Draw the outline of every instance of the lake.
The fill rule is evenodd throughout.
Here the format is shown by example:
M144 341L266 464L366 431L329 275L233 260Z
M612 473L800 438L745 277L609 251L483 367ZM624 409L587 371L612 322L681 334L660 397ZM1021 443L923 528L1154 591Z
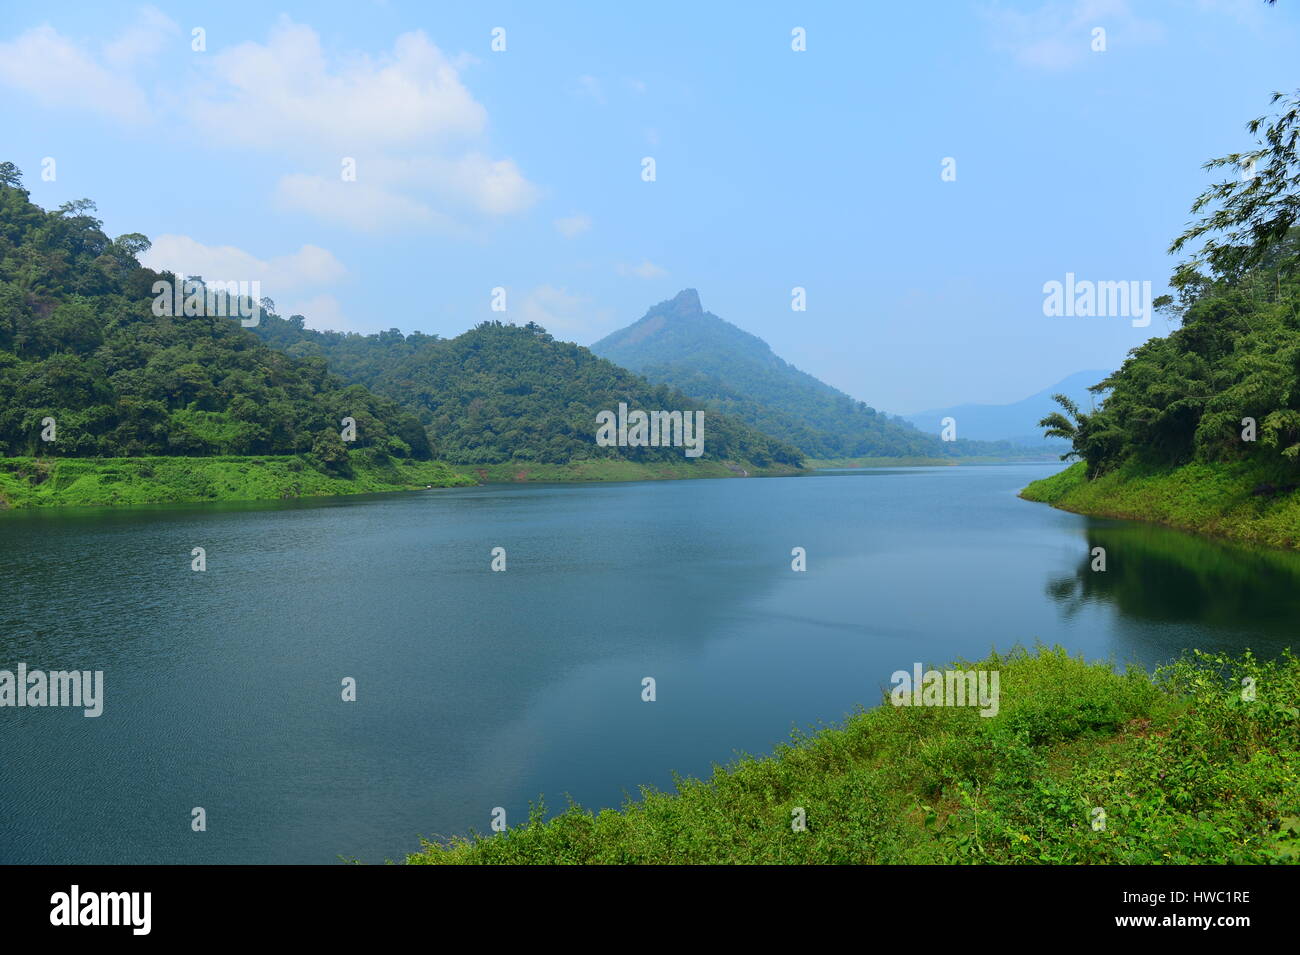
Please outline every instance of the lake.
M669 789L674 773L702 775L741 752L764 754L798 728L838 721L858 705L875 705L893 672L1043 641L1097 658L1155 666L1187 648L1251 649L1270 657L1290 644L1300 604L1300 556L1241 548L1150 526L1084 518L1018 499L1017 490L1059 464L827 472L809 477L592 485L513 485L281 503L2 513L0 527L0 668L103 670L105 707L97 719L70 708L0 708L0 863L323 863L400 859L425 837L488 831L495 806L515 826L542 795L548 808L617 806L643 783ZM1090 571L1091 548L1106 548L1107 571ZM807 571L791 571L793 547L807 549ZM207 831L191 831L191 808L206 810ZM506 548L506 572L490 570L494 547ZM194 547L205 548L207 570L190 569ZM344 678L356 680L356 702L342 701ZM644 677L655 679L656 700L642 701Z

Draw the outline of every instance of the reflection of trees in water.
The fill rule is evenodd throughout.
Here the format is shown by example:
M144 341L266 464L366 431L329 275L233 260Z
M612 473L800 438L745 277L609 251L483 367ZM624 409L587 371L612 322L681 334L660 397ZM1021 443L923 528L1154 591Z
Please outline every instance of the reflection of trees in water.
M1047 582L1046 593L1069 619L1090 602L1110 602L1126 615L1143 620L1170 623L1182 622L1236 629L1251 628L1290 636L1300 619L1300 555L1232 545L1154 526L1097 522L1086 527L1087 541L1073 575L1059 576ZM1106 571L1092 571L1092 549L1106 548Z

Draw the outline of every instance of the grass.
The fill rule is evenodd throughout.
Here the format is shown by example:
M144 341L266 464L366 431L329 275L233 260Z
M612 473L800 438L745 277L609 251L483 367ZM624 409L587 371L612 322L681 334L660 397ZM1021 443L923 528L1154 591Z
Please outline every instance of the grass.
M987 719L970 707L882 707L855 713L843 725L796 737L767 758L744 757L705 780L678 778L674 794L647 789L621 809L593 813L575 805L549 820L539 803L527 823L501 834L428 842L405 860L411 864L952 863L1028 864L1295 863L1300 854L1300 660L1289 653L1274 663L1197 653L1152 675L1072 658L1059 648L1015 651L968 666L1001 672L1000 711ZM1256 700L1242 701L1241 678L1255 680ZM807 821L803 832L791 823L801 809Z
M850 458L805 459L805 466L812 469L827 468L850 469L892 467L911 467L956 466L965 461L951 458L915 457L868 457Z
M271 500L496 483L525 482L602 482L799 474L811 472L780 466L766 468L714 461L640 463L616 459L589 460L560 465L514 462L492 465L452 465L439 462L422 462L383 457L364 450L350 452L350 475L327 472L307 455L257 456L102 458L0 458L0 509L51 506L105 506L166 503Z
M408 489L470 485L476 483L443 463L400 460L355 450L350 456L351 476L332 474L315 465L308 456L83 458L0 458L0 507L95 506L222 501L272 500L312 496L356 494Z
M616 458L602 458L575 461L564 464L547 464L518 461L484 465L453 464L457 472L483 483L539 482L612 482L748 476L792 475L810 472L782 465L760 468L750 463L728 463L712 460L639 462Z
M901 467L967 466L974 465L1047 462L1057 460L1058 456L1049 452L1026 451L1022 454L1001 456L995 455L974 455L958 457L881 457L877 456L819 459L805 459L805 467L810 469L827 468L849 469Z
M1032 483L1021 492L1021 497L1090 516L1143 520L1245 542L1291 548L1300 547L1300 494L1254 495L1253 491L1262 484L1287 485L1296 479L1249 461L1226 463L1194 463L1170 470L1154 470L1131 464L1090 481L1086 479L1082 461L1052 476Z

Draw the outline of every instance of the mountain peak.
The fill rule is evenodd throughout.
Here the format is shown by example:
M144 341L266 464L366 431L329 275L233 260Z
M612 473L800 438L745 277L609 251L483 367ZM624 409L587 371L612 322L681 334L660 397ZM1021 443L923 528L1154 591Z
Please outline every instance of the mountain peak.
M818 458L953 456L951 446L900 421L888 417L782 360L761 338L703 309L696 290L687 288L650 309L644 317L589 346L594 353L651 381L702 401L715 412L730 411L753 426Z
M697 290L690 287L681 291L672 299L660 304L659 309L670 313L675 317L690 317L703 314L703 310Z

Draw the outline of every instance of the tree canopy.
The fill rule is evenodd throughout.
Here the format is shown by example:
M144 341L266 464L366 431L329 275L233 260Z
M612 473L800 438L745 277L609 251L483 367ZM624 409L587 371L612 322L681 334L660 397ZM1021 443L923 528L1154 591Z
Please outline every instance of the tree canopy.
M520 327L490 320L451 340L418 333L405 336L396 329L370 335L306 330L301 316L269 316L255 330L267 341L295 356L327 360L331 369L400 403L428 426L439 457L462 464L490 464L517 461L560 463L602 457L619 457L636 461L683 460L682 448L601 447L596 444L596 413L627 403L630 410L704 410L706 405L664 385L655 385L575 344L557 341L535 322ZM797 449L762 433L733 416L710 409L705 416L704 459L748 461L763 467L773 464L799 465L803 457Z
M431 449L420 421L393 402L329 373L323 358L294 358L270 347L232 318L221 316L155 316L153 283L177 277L142 267L136 257L148 249L148 240L135 232L109 240L90 200L77 200L47 212L31 202L14 163L0 165L0 455L100 456L266 454L311 452L325 434L337 436L344 416L356 420L356 447L372 447L399 457L430 458ZM55 441L42 441L42 420L55 419Z
M1257 137L1256 147L1209 161L1205 168L1245 170L1203 192L1191 209L1201 217L1173 242L1171 251L1187 250L1200 241L1193 257L1178 265L1170 282L1176 293L1157 298L1156 307L1181 323L1168 337L1154 338L1133 350L1121 368L1090 390L1108 393L1098 412L1086 415L1069 406L1041 421L1048 434L1072 439L1071 454L1085 460L1091 477L1133 460L1157 466L1176 466L1194 460L1226 461L1261 456L1286 469L1300 467L1300 259L1300 159L1296 150L1300 129L1300 93L1287 98L1275 93L1273 103L1284 103L1277 117L1254 119L1246 128Z

